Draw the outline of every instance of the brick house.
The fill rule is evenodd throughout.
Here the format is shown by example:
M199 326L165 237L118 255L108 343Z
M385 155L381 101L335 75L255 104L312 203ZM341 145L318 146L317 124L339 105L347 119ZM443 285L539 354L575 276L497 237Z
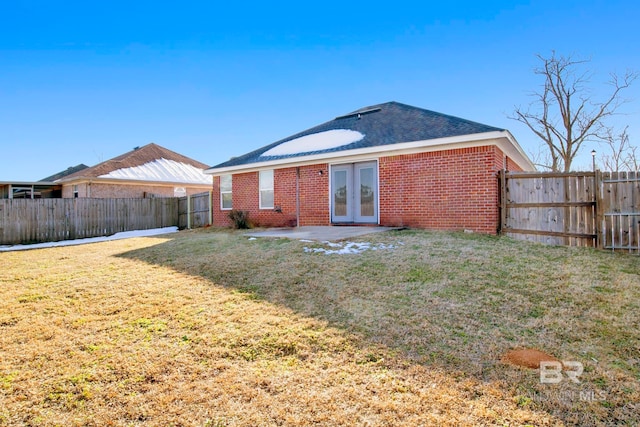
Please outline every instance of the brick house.
M67 175L54 181L61 186L62 198L84 197L91 198L126 198L171 197L188 195L211 191L211 177L203 172L209 166L160 146L153 142L142 147L137 147L131 151L111 159Z
M61 198L61 185L54 182L66 176L79 171L88 167L82 163L76 166L70 167L65 170L48 177L42 179L36 182L30 182L8 181L0 182L0 199L13 199L17 198L24 199Z
M495 234L499 219L497 174L499 170L530 171L535 169L513 136L505 130L395 102L390 102L360 109L210 168L204 172L213 175L214 210L214 225L231 225L228 214L232 209L248 211L251 222L258 226L274 226L360 224L413 227L442 230L467 230Z

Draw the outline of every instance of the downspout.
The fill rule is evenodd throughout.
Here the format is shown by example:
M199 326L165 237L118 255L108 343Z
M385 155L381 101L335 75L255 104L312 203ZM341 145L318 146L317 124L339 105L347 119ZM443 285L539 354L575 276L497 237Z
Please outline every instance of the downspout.
M300 227L300 190L299 186L300 176L300 167L297 167L296 170L296 227Z

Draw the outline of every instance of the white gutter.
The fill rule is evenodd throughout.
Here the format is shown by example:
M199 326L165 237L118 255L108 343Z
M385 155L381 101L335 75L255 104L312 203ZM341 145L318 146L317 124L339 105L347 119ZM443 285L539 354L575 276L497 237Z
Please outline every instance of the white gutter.
M503 130L476 134L392 144L342 151L300 156L241 165L206 169L204 173L216 176L231 173L250 172L278 167L294 167L322 163L356 161L384 156L399 155L438 151L449 149L455 149L495 145L525 170L536 170L534 166L509 131Z
M76 178L72 178L67 180L63 179L56 181L55 185L63 185L87 183L117 184L122 185L136 185L145 184L157 186L183 186L208 188L211 187L212 183L201 183L177 181L173 182L169 181L139 180L129 180L114 178L86 177L78 177Z

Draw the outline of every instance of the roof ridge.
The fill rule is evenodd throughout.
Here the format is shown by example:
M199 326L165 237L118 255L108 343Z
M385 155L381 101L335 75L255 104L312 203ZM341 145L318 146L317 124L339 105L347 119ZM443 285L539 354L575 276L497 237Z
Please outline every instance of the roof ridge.
M454 116L394 101L389 101L360 108L351 112L279 140L240 156L232 158L211 168L231 167L314 154L326 153L361 148L370 148L406 142L422 141L450 137L476 134L504 130L499 128ZM287 154L265 155L268 151L278 146L312 134L319 134L329 131L340 129L356 131L364 135L362 139L340 145L337 141L330 141L333 135L326 133L326 144L309 144L309 139L299 140L300 146L297 151L291 151Z
M161 158L187 164L202 169L206 169L210 167L203 163L161 146L152 142L141 147L137 147L127 152L120 155L104 161L75 173L66 176L61 180L68 181L77 178L95 178L109 173L119 169L141 166Z

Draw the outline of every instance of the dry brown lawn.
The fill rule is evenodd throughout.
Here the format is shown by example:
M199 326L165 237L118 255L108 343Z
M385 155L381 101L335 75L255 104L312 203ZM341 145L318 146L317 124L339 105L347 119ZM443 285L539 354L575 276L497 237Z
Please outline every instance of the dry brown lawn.
M485 236L411 231L381 233L357 240L394 246L345 256L305 252L304 248L320 248L322 244L276 239L250 240L236 232L208 229L151 238L138 238L87 245L0 254L0 426L256 426L351 425L374 426L460 425L638 425L640 421L640 263L637 257L576 248L550 247ZM585 365L579 383L541 384L538 370L514 366L500 361L508 349L537 348L565 361L577 361Z

